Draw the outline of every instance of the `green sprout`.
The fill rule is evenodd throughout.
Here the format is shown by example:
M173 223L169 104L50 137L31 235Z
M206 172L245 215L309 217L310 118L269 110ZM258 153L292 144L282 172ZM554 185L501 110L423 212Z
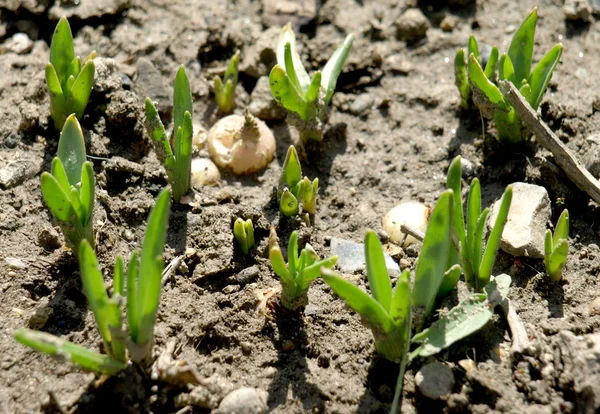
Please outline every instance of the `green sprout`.
M255 244L254 235L254 229L252 220L249 219L245 221L238 217L234 223L233 233L236 240L241 249L246 256Z
M397 412L402 388L404 372L408 361L415 358L433 355L477 331L491 319L494 307L506 298L511 277L501 274L487 285L483 293L472 293L457 305L423 330L424 324L431 315L440 290L450 270L446 270L447 259L451 253L453 212L454 208L453 191L448 189L440 198L432 212L414 274L414 283L411 291L410 271L406 270L400 275L393 292L381 244L374 232L368 231L365 237L365 251L367 275L372 296L346 280L339 274L327 269L321 269L322 277L335 293L340 297L368 323L374 335L376 350L385 358L400 364L400 371L391 412ZM419 346L409 353L411 343ZM413 330L417 333L411 338Z
M46 66L45 72L50 98L51 114L56 130L62 130L65 121L69 115L74 114L81 119L91 94L94 80L95 68L94 64L95 52L93 52L82 62L79 56L75 57L71 28L66 18L62 16L56 27L51 41L50 56L50 61Z
M152 138L158 158L164 164L167 174L168 181L172 188L174 200L178 202L190 192L191 182L192 139L193 131L192 116L193 112L191 88L184 68L182 64L176 75L174 87L174 103L172 140L174 147L171 146L171 142L167 136L164 126L153 103L150 98L146 98L145 106L146 116L146 129Z
M568 248L569 220L569 215L568 210L565 209L560 216L553 235L551 230L546 230L544 247L545 255L544 262L547 273L553 281L558 281L561 279L563 270L567 260Z
M454 200L454 230L459 243L458 254L467 285L480 293L490 280L494 264L512 199L512 186L507 186L502 197L497 217L484 249L484 236L486 220L489 212L488 208L481 210L481 193L479 180L475 177L470 184L468 196L466 222L463 216L463 202L460 196L456 196ZM461 195L461 171L460 156L457 156L450 165L447 177L447 185L456 195Z
M460 94L461 100L461 107L468 109L471 103L472 93L471 86L468 80L467 68L466 64L465 51L461 48L457 53L454 60L455 82ZM497 47L494 46L486 63L484 73L488 79L493 79L499 54ZM471 35L469 39L467 51L467 57L473 55L477 61L481 64L481 57L480 57L478 44L474 36Z
M333 256L320 260L318 256L310 244L307 244L298 256L298 231L292 232L288 244L288 262L286 266L282 252L277 240L277 235L273 227L269 237L269 256L274 272L280 277L282 286L281 299L281 303L284 308L291 310L296 310L307 305L308 301L307 293L310 283L320 276L321 268L332 268L337 261L338 257Z
M279 206L281 213L287 217L296 216L299 212L301 202L303 210L312 215L316 214L316 201L319 188L319 181L316 177L312 182L306 177L302 178L302 172L297 151L293 145L289 147L284 163L277 193Z
M532 70L532 61L535 31L537 20L537 9L534 9L517 30L511 42L508 52L503 54L500 58L498 66L498 79L512 82L535 111L538 108L551 78L554 70L561 57L563 48L562 44L555 45L537 64ZM473 90L473 100L485 116L494 120L498 131L498 138L500 142L517 143L522 141L522 128L519 116L488 75L487 70L484 72L475 54L471 53L468 58L467 68L469 81Z
M105 290L103 278L94 250L86 240L82 241L79 251L79 260L83 287L103 341L104 355L52 335L27 329L16 330L14 336L19 342L36 350L78 364L82 369L109 375L114 375L127 367L129 349L129 359L137 363L146 364L150 360L153 341L154 326L160 298L162 273L164 266L162 255L166 236L170 206L170 192L165 188L158 197L155 205L150 213L143 243L141 257L138 261L138 252L134 252L125 271L121 256L117 257L114 269L114 284L113 293L110 297ZM122 327L122 303L126 297L127 320L129 327L129 337Z
M94 207L95 183L94 171L90 162L86 160L86 153L83 133L75 114L71 114L65 122L59 139L57 155L53 160L51 166L51 173L43 172L41 176L41 190L45 202L62 231L69 246L77 253L82 240L87 240L93 247L94 241L93 223L92 219Z
M221 114L228 114L232 112L235 105L234 99L235 97L235 90L238 80L238 66L240 55L239 51L236 52L230 61L222 81L218 74L214 79L214 91L217 104Z
M288 123L296 127L300 133L302 143L311 140L322 140L327 114L327 109L336 87L337 81L352 45L354 36L350 33L329 59L322 71L317 71L311 80L301 61L300 57L296 49L296 39L290 23L283 28L277 48L277 64L270 72L269 81L272 94L277 102L289 111L288 116Z

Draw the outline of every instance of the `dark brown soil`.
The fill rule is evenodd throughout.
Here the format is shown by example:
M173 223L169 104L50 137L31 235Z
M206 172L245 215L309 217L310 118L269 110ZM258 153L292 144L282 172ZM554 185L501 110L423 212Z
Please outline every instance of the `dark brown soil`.
M82 121L99 186L95 215L98 255L107 276L118 253L126 257L140 245L150 207L166 180L142 128L143 98L150 93L165 117L169 117L171 84L178 65L185 64L193 88L195 120L210 126L215 108L210 89L212 74L220 71L237 48L242 53L237 112L242 112L259 77L269 72L278 29L271 29L292 19L304 45L302 57L313 69L320 68L346 33L354 32L356 39L331 105L330 128L320 148L310 151L303 173L322 182L314 226L309 228L296 221L280 221L272 196L285 154L294 135L282 121L269 121L277 140L277 157L263 173L241 178L223 172L223 186L200 190L200 208L176 206L171 214L166 262L185 253L185 264L166 282L156 328L156 351L160 354L169 338L178 338L177 356L222 386L222 394L245 385L268 391L268 408L275 412L388 412L399 368L375 355L371 333L320 280L309 290L309 305L301 316L278 311L269 319L255 311L259 295L279 284L266 258L266 240L271 223L279 226L283 246L294 227L324 256L331 236L361 242L366 228L380 229L382 216L399 201L413 199L432 204L445 188L445 173L451 159L460 153L471 162L482 183L484 205L490 205L510 182L523 181L546 186L552 202L554 223L565 206L570 211L572 244L563 284L550 284L540 261L501 254L494 270L512 275L510 295L534 345L517 360L509 358L510 337L505 319L499 314L483 330L436 357L450 363L457 381L449 397L433 402L418 394L413 377L425 360L417 359L407 368L402 412L594 412L577 385L584 371L560 361L561 333L568 330L580 337L599 331L600 317L590 303L598 296L600 209L563 176L548 153L533 143L506 149L496 143L488 123L484 132L479 113L460 110L452 63L456 52L474 32L479 41L506 50L516 27L533 6L540 8L534 60L560 41L565 49L541 107L544 119L572 151L583 158L593 148L586 138L600 131L600 91L598 87L600 59L600 26L595 22L566 22L561 1L523 1L489 0L451 8L443 2L417 2L431 25L425 38L408 42L398 39L394 23L412 1L326 0L315 14L310 1L100 0L73 6L30 0L0 0L0 170L12 178L0 182L0 413L56 412L59 406L70 412L177 412L190 388L156 381L133 368L113 379L100 379L25 348L14 341L12 331L28 325L98 350L101 342L80 285L78 265L55 228L41 198L38 174L48 169L59 138L51 126L44 74L52 31L59 15L69 15L79 56L94 51L117 62L116 79L96 87ZM258 247L245 259L234 245L232 223L239 216L255 220ZM5 50L11 35L25 31L34 42L32 50L21 55ZM272 11L275 3L305 4L306 8L287 16ZM471 357L477 368L467 373L457 362ZM26 267L13 269L5 258L19 258ZM439 28L444 18L452 20L452 31ZM364 275L351 275L356 283L366 286Z

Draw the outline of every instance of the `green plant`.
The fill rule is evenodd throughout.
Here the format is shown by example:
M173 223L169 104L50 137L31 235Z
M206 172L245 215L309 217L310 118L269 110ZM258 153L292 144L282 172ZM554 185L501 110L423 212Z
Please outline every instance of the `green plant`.
M128 366L127 350L132 361L143 364L147 363L151 355L154 327L160 297L162 272L164 267L162 256L166 236L170 206L170 193L168 189L161 192L149 216L141 254L138 261L139 252L134 252L125 272L122 259L118 255L114 269L114 284L113 293L110 297L105 290L103 278L94 250L86 240L82 241L79 251L79 260L83 287L103 341L105 355L99 353L46 333L25 329L15 331L14 336L21 343L46 354L76 363L84 369L110 375L114 375ZM126 306L129 335L122 329L122 303L125 296L127 300ZM125 295L125 284L128 288Z
M146 119L145 126L153 141L158 158L164 165L167 173L168 181L172 188L174 201L178 202L190 192L191 182L192 139L193 131L192 116L193 112L191 88L184 68L182 64L176 75L174 87L174 95L173 130L172 134L173 148L167 135L163 124L153 103L150 98L146 98L145 105Z
M460 94L461 100L461 106L467 110L471 104L472 90L468 78L465 54L464 48L457 51L454 62L455 78L455 82ZM486 63L484 73L488 79L493 79L499 54L497 47L494 46ZM471 35L469 39L467 51L467 57L473 55L477 61L481 64L481 57L479 53L479 49L478 44L474 36Z
M232 112L235 105L234 99L235 97L235 90L238 80L238 64L240 55L238 50L230 60L230 62L222 80L217 74L214 79L214 89L215 97L220 113L224 114L228 114Z
M280 277L282 286L281 299L282 306L287 309L295 310L305 306L308 302L308 298L307 294L310 283L320 276L321 268L330 268L334 266L338 258L337 256L333 256L320 260L313 248L307 243L298 256L298 231L292 232L288 244L288 262L286 266L280 247L277 240L277 235L273 227L269 237L269 256L272 267L275 273Z
M254 237L254 229L253 225L252 220L249 219L245 221L238 217L234 223L233 233L236 240L241 249L246 256L250 250L254 245L255 242Z
M569 215L568 210L565 209L560 216L553 235L551 230L547 230L545 236L545 255L544 262L547 273L553 281L559 281L562 276L562 272L566 263L568 251L569 220Z
M301 61L300 57L296 49L296 39L290 23L283 28L277 48L277 64L270 72L269 81L272 94L277 102L289 111L288 116L288 122L299 130L302 142L309 140L321 141L327 117L327 108L335 89L337 81L352 45L354 37L351 33L331 56L322 71L317 71L311 80Z
M319 181L316 177L312 182L306 177L302 178L302 171L297 152L293 145L289 147L283 166L277 192L279 207L282 214L289 217L299 214L300 203L302 203L303 210L312 215L316 214L316 200L319 188Z
M463 216L463 202L461 196L461 171L460 156L457 156L450 165L447 177L447 186L457 195L454 199L454 215L453 228L459 243L458 254L461 265L467 284L478 292L482 292L490 279L504 227L506 223L512 198L512 186L507 186L503 195L496 220L486 243L485 249L483 248L485 227L489 209L481 210L481 193L479 181L476 177L471 182L468 195L466 222Z
M537 9L534 9L531 13L522 23L513 37L507 53L500 56L498 80L508 80L515 85L534 110L538 108L556 66L561 57L563 48L562 44L556 44L539 62L531 71L535 31L537 20ZM481 67L475 54L471 54L468 58L468 76L473 92L473 99L475 103L485 116L494 120L498 131L498 138L501 142L516 143L522 141L522 132L521 121L514 109L491 80L486 67L486 73Z
M440 198L432 212L414 274L414 284L411 291L410 271L406 270L399 277L393 293L381 245L374 232L368 231L365 237L365 251L367 275L372 296L346 280L340 275L328 269L321 269L322 278L340 297L368 323L374 335L376 350L387 359L400 364L400 371L392 412L397 412L403 377L407 362L418 356L432 355L475 332L487 323L492 316L494 307L506 298L510 277L502 274L486 287L485 293L473 293L424 330L423 326L430 315L445 279L457 266L446 269L447 259L450 255L452 243L452 228L454 204L452 190L447 190ZM409 354L410 343L421 344ZM413 329L417 334L410 338Z
M61 130L68 116L74 113L81 120L93 87L95 68L94 64L95 52L93 52L82 62L79 56L75 56L71 28L66 18L62 17L59 21L53 34L50 51L50 61L46 66L45 72L50 98L51 114L56 130Z
M59 139L57 155L52 161L51 172L43 172L41 176L41 188L44 201L63 232L68 245L77 253L82 240L86 240L93 246L94 242L93 221L95 186L94 172L91 163L86 160L86 153L83 133L75 114L71 114L65 122Z

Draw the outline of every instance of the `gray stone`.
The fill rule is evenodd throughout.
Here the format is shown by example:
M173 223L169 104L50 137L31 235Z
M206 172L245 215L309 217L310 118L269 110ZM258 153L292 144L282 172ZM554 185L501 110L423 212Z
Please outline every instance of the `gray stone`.
M332 237L331 242L331 252L339 257L336 265L342 273L353 274L360 270L365 271L366 267L366 260L364 252L364 244L357 243L339 238ZM385 260L387 268L391 276L396 276L400 274L400 269L397 263L389 255L384 253Z
M123 85L123 81L118 69L115 59L99 57L94 59L95 68L94 85L93 87L95 92L106 93L121 89Z
M261 76L258 80L256 85L251 94L250 99L249 112L259 118L265 120L280 120L286 118L287 111L274 100L270 89L268 77L266 76Z
M6 52L10 52L18 54L25 54L31 51L33 45L33 41L29 38L27 34L23 33L17 33L4 42L1 46L2 51Z
M355 100L350 104L349 109L350 113L357 116L364 115L370 109L374 102L374 98L369 94L365 93L357 96Z
M260 272L258 266L254 265L244 269L238 273L231 277L231 280L239 284L246 284L251 282L257 277Z
M10 257L6 257L4 260L7 265L8 265L10 269L17 270L22 270L27 268L28 266L29 265L22 260L18 258Z
M259 389L247 387L243 387L235 390L227 395L221 402L218 408L215 412L217 414L261 414L266 413L268 409L267 402L268 394L266 391Z
M137 63L137 78L135 81L135 85L134 90L141 99L145 99L146 97L150 97L152 101L157 103L157 110L162 113L170 113L172 109L172 97L171 90L165 86L162 76L159 70L155 68L151 61L145 58L140 58Z
M409 8L401 15L395 23L397 30L397 37L401 40L405 40L409 42L414 42L420 40L426 36L429 25L429 21L419 8Z
M583 21L588 22L592 21L592 7L587 0L566 0L563 7L563 11L565 15L566 20L576 21L580 20Z
M455 381L453 373L450 367L445 364L438 362L433 362L422 367L415 376L415 382L422 395L433 400L439 399L440 397L449 393L454 385Z
M23 160L10 161L6 166L0 168L0 188L7 189L11 188L22 183L26 180L36 176L41 172L42 167L41 163L35 163L31 161Z
M506 225L502 234L501 245L502 250L514 256L526 256L540 258L544 258L544 241L546 225L550 218L551 214L550 200L546 188L536 185L518 182L513 184L513 195ZM492 207L488 221L488 225L490 228L494 225L500 205L500 199Z

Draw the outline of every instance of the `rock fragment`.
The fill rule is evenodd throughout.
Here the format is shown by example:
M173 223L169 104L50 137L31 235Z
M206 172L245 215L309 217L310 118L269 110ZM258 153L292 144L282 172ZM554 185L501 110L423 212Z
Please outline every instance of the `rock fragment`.
M109 58L98 57L94 59L95 68L94 83L93 88L94 92L107 93L121 89L123 85L123 80L118 70L116 60Z
M503 232L500 247L506 252L514 256L526 256L540 258L544 258L544 240L547 223L551 215L550 201L546 188L536 185L519 182L512 184L513 195L506 225ZM501 199L493 205L488 222L490 228L494 225L500 205Z
M421 394L430 399L435 400L439 399L440 397L449 393L454 385L455 381L451 368L447 365L439 362L433 362L422 367L415 376L415 382Z
M409 8L399 17L395 24L397 31L397 36L400 40L404 40L410 42L415 42L425 38L429 27L429 21L419 8Z
M33 41L29 38L27 34L23 33L17 33L4 42L0 47L0 52L4 53L9 52L19 54L25 54L31 51L33 45Z
M366 260L364 252L364 244L357 243L339 238L333 237L331 239L331 254L339 256L337 266L342 273L353 274L359 271L366 271ZM384 253L385 260L387 268L391 275L395 275L396 276L400 274L400 269L397 263L389 255Z
M221 402L215 414L261 414L266 413L268 409L267 404L268 393L266 391L259 389L247 387L243 387L233 391L226 396Z
M134 90L141 99L145 99L145 97L149 97L155 102L157 102L157 109L162 114L170 114L172 107L172 97L171 90L165 86L162 76L159 70L155 68L151 61L145 58L140 58L137 63L137 78L135 82Z

